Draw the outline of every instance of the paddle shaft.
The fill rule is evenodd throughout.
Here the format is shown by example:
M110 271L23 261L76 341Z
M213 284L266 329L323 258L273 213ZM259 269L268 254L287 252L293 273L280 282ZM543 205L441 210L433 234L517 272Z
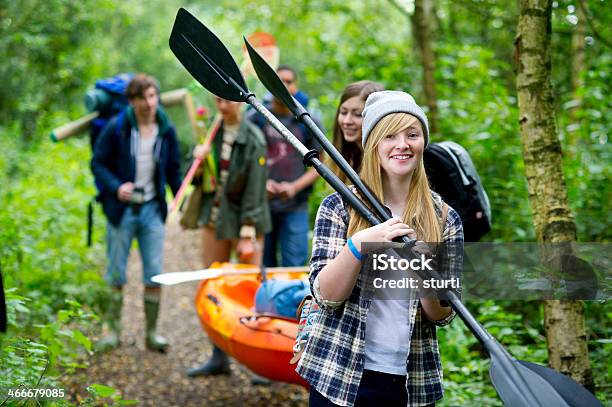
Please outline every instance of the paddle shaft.
M231 77L226 77L226 83L231 86L245 97L245 102L252 106L256 111L263 115L268 122L297 150L304 159L304 164L313 167L358 213L372 225L377 225L391 218L391 214L387 211L377 198L372 195L345 160L338 160L345 163L341 168L346 167L360 183L363 189L364 195L368 194L378 214L374 214L328 167L319 160L317 152L308 150L269 110L258 101L254 94L245 89ZM452 307L472 332L483 345L492 339L491 335L478 323L456 294L449 290L437 290L441 292L445 292L446 296ZM326 140L325 136L319 130L303 107L298 113L307 126L314 126L313 133ZM403 235L401 242L414 245L414 241ZM440 275L434 271L429 271L430 275L425 277L440 279ZM334 155L338 157L337 151L328 141L327 145L330 151L335 151Z
M373 209L380 219L388 219L389 212L379 201L360 178L355 171L327 138L313 120L309 113L290 93L275 71L259 53L252 46L245 37L244 41L254 66L256 73L262 82L274 96L278 100L284 103L294 115L298 121L304 124L326 152L341 170L349 179Z
M224 265L221 266L193 271L179 272L163 273L152 278L154 282L164 285L171 285L194 281L200 281L229 276L259 274L261 269L256 267L250 268L233 268L229 269ZM306 267L270 267L267 272L271 274L284 273L296 273L294 272L306 273L310 270Z
M518 404L511 403L512 405L519 406L542 406L537 397L533 392L531 386L527 383L519 370L520 368L519 362L510 355L507 351L493 336L489 334L467 309L454 292L450 290L446 292L446 297L457 314L474 335L482 344L490 359L494 362L500 365L505 374L511 374L514 384L522 391L513 392L514 401Z
M262 104L257 99L252 93L247 96L246 102L254 108L257 112L261 113L272 126L300 153L304 160L304 164L308 166L312 166L350 205L363 217L369 221L372 225L377 225L381 223L381 219L372 212L325 164L319 159L316 150L309 150Z
M100 116L100 112L94 111L74 121L72 121L52 130L50 137L53 142L57 142L89 130L93 121ZM170 106L180 103L190 94L186 89L182 88L160 93L160 100L163 105Z
M185 193L187 187L191 182L193 178L196 171L202 162L202 158L196 158L192 164L183 181L173 201L172 202L168 211L169 214L172 215L174 211L178 206L178 204L182 198Z
M308 150L274 115L258 101L253 94L249 94L245 102L249 104L265 117L268 121L304 158L305 164L314 167L317 172L362 216L372 225L376 225L387 220L391 217L376 198L372 197L373 201L377 203L380 207L382 214L376 215L325 165L318 159L317 155ZM484 328L480 325L454 292L449 290L445 294L452 307L472 332L483 345L493 339ZM404 236L402 240L405 243L413 243L408 237ZM429 277L440 278L439 273L431 273ZM318 129L310 117L308 117L314 127Z

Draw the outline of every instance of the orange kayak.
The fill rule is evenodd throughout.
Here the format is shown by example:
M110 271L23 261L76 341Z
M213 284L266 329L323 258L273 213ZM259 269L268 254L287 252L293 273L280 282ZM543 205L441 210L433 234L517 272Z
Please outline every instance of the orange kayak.
M299 321L284 317L266 316L255 316L254 308L256 291L260 284L259 274L247 274L245 275L227 275L213 279L204 280L200 283L195 299L195 303L201 324L212 342L254 372L272 380L298 384L307 386L306 382L295 372L295 365L289 365ZM297 270L271 274L268 278L290 280L306 278L306 273L296 268ZM210 268L233 266L238 272L241 268L252 268L252 265L234 265L215 263Z

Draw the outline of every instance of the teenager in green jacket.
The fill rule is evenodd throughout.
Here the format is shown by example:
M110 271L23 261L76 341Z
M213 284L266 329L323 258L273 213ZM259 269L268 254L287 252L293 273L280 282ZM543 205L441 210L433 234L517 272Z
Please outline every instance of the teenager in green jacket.
M198 224L202 229L202 250L204 267L209 267L214 261L223 262L229 261L232 249L236 250L240 261L257 265L261 264L263 245L263 237L271 228L270 214L266 194L267 167L266 162L266 143L261 131L241 114L241 104L216 97L215 104L223 120L211 148L206 148L203 144L195 147L194 156L200 158L213 153L216 168L214 191L204 195ZM209 361L200 367L187 370L190 377L206 375L229 374L229 360L222 350L213 345L213 354Z

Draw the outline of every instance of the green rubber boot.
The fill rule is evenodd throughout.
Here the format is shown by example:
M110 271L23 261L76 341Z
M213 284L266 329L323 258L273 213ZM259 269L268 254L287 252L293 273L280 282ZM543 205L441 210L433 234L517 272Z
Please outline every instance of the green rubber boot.
M106 325L108 329L108 333L95 344L95 351L102 352L117 348L120 344L121 328L121 313L123 296L121 291L113 290L109 298L106 319Z
M158 295L150 294L146 293L144 301L146 320L146 345L148 349L163 353L167 352L168 344L166 339L156 333L156 326L159 310L159 306L160 300Z

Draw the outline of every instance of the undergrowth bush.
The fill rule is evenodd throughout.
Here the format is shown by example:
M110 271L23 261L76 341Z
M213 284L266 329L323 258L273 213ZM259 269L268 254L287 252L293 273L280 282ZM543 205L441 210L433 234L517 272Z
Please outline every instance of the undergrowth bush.
M86 219L86 205L94 193L89 167L89 144L87 139L76 139L55 145L47 140L24 145L12 129L0 128L0 186L0 263L7 299L8 332L1 337L0 362L0 374L1 404L8 388L62 387L62 382L78 368L85 367L91 351L91 338L108 289L101 276L102 249L99 242L91 249L85 245ZM93 235L102 236L102 222L98 221ZM67 405L68 401L56 401L51 405Z

